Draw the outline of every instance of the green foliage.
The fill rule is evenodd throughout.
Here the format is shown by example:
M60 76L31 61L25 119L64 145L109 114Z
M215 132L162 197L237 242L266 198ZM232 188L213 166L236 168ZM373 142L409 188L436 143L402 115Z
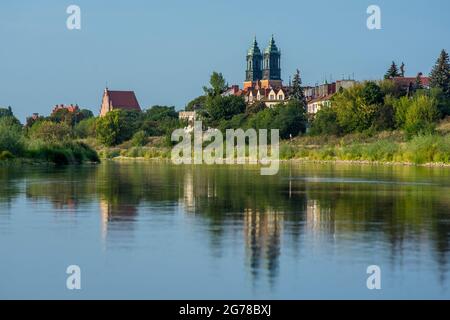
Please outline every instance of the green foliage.
M39 139L48 142L61 141L68 139L71 135L71 128L65 123L58 123L47 120L43 120L36 123L29 129L28 134L31 138L35 139Z
M434 98L424 95L420 95L415 97L411 100L411 104L408 109L405 116L405 120L404 129L410 136L420 134L433 133L436 126L436 122L439 118L439 111L437 107L437 102Z
M22 131L22 127L18 124L17 125L16 119L10 116L6 116L1 118L0 119L0 151L8 151L15 155L21 155L23 151L24 147L24 139Z
M339 125L345 133L358 132L362 132L371 128L378 113L379 105L369 103L378 101L378 94L379 92L371 82L358 84L340 93L336 94L333 98L332 104L336 111Z
M449 57L448 53L444 50L442 50L441 54L431 72L430 77L430 86L433 88L437 88L441 89L444 94L448 97L450 97L450 64Z
M362 102L367 105L374 105L383 103L383 101L384 97L381 89L375 82L369 81L370 82L366 82L362 89L361 93L362 97Z
M403 153L402 160L412 162L417 164L421 164L435 162L450 163L450 136L443 137L435 135L428 134L426 135L421 135L415 137L407 143L406 148Z
M383 78L388 79L401 76L401 74L400 74L397 66L395 62L393 61L390 67Z
M342 129L339 125L337 119L337 114L335 110L331 107L327 107L325 106L320 109L317 113L312 121L310 132L311 135L339 135L342 133Z
M114 110L109 112L104 116L97 119L96 124L96 129L97 139L103 144L107 146L113 146L121 143L130 139L136 131L139 126L139 121L140 115L137 111Z
M9 151L1 151L0 154L0 161L5 160L9 160L14 159L14 155Z
M138 147L146 145L148 140L147 141L147 137L145 131L141 130L134 134L131 140L131 144L135 147Z
M306 111L307 105L306 98L304 94L303 88L301 87L302 81L300 76L300 72L297 68L295 76L293 78L292 87L291 98L297 100Z
M7 107L9 108L0 108L0 118L7 117L14 117L14 115L12 111L11 107Z
M223 73L213 72L210 78L210 87L203 87L206 96L214 97L220 95L224 92L226 91L227 87L226 81L222 74Z
M306 119L305 111L300 102L295 100L292 100L285 104L280 104L276 105L271 108L267 108L260 112L249 118L247 124L247 128L253 128L257 130L262 129L280 129L280 138L285 139L296 136L299 134L305 132L307 120Z
M89 110L85 109L74 112L71 112L64 108L52 113L48 119L51 121L59 123L65 123L68 127L73 127L85 119L91 118L93 117L93 113Z
M260 101L257 101L249 105L247 105L245 113L251 115L251 114L255 114L266 109L266 106L264 102Z
M207 124L211 126L215 126L222 120L230 120L234 116L241 113L244 113L246 109L245 101L243 97L232 96L228 96L224 97L219 95L213 97L209 96L206 103L207 119Z
M74 133L76 137L81 138L95 137L96 135L96 123L97 119L93 117L82 120L74 128Z
M145 131L147 136L162 136L170 134L173 130L182 126L178 118L178 112L176 112L174 107L160 106L154 106L142 113L142 123L138 129Z
M94 150L84 143L78 142L54 142L34 141L29 146L27 152L27 157L51 162L59 165L78 164L88 161L93 162L100 162L98 155L95 150Z
M192 111L196 110L201 109L203 108L206 102L206 96L204 95L202 95L190 101L187 105L185 109L187 111Z

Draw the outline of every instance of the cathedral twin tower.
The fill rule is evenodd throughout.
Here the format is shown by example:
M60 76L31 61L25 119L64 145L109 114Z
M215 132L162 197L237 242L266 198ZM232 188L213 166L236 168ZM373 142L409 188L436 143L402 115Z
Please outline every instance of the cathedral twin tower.
M244 89L257 87L266 88L271 88L282 87L280 58L281 60L281 52L277 47L273 36L272 36L268 46L262 55L255 37L252 45L247 53L247 61L246 80L244 83Z

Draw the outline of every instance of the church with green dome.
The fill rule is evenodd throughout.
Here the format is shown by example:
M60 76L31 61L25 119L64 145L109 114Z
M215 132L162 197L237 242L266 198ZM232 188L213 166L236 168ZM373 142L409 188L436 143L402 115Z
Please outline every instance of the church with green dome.
M276 45L274 37L272 36L266 48L261 52L255 37L251 46L247 52L247 58L246 78L244 84L244 89L259 87L260 88L271 88L282 87L281 70L281 52Z

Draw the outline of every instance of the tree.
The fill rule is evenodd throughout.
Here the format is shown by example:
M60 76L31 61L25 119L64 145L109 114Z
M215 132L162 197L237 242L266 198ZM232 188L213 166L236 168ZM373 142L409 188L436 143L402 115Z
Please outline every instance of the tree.
M445 95L450 96L450 68L449 57L448 53L444 50L442 50L441 54L431 72L430 77L430 86L433 88L440 88Z
M21 155L24 149L24 142L22 130L20 123L18 123L14 117L10 116L2 116L0 119L0 153L6 151L10 152L14 155Z
M5 117L13 117L14 115L10 106L7 108L0 108L0 118Z
M266 105L264 102L260 101L257 101L251 104L247 105L245 113L248 114L255 114L266 109Z
M395 77L399 77L400 75L398 68L395 62L393 61L384 78L386 79L390 79Z
M418 95L412 100L410 105L406 113L405 122L404 128L408 135L413 136L411 135L433 133L435 129L436 122L439 118L439 111L437 107L437 101L433 98L426 95Z
M59 142L68 139L71 135L71 128L67 124L63 122L59 123L47 120L43 120L36 123L31 127L28 133L31 138L36 139L42 140L48 142Z
M366 83L365 84L362 90L361 94L363 101L366 105L370 105L379 104L383 103L383 94L381 88L374 82L370 81Z
M310 132L311 135L320 135L324 134L329 135L338 135L342 133L342 129L339 125L337 119L337 115L334 109L328 106L324 106L318 111L313 120L311 125Z
M207 96L203 95L196 98L195 98L188 103L185 109L187 111L193 111L201 109L204 107L206 101L206 97Z
M302 81L300 76L300 72L297 68L295 76L293 78L292 87L291 98L297 100L300 104L301 107L306 110L307 106L306 98L304 94L303 88L301 87Z
M107 146L113 146L121 143L130 139L137 130L139 122L139 113L134 111L114 110L109 112L104 116L97 119L96 126L96 132L98 140L102 143Z
M402 62L400 69L400 75L401 77L405 77L405 64Z
M74 132L76 136L76 137L81 138L95 137L96 133L96 123L97 119L93 117L82 120L74 127Z
M345 90L341 94L336 94L333 98L333 106L336 111L339 125L343 128L344 133L361 132L370 129L374 123L380 105L379 103L381 100L379 95L381 90L375 83L367 82L369 83L359 84Z
M212 96L214 97L220 95L227 90L228 85L227 87L226 81L222 74L223 73L213 72L210 78L210 82L209 82L211 87L208 87L204 86L203 89L204 90L206 95L208 96Z
M241 113L244 113L246 109L246 105L245 101L243 97L233 96L229 96L223 97L219 95L213 97L209 96L207 100L206 106L207 116L207 124L213 127L217 125L221 120L230 120L234 116Z

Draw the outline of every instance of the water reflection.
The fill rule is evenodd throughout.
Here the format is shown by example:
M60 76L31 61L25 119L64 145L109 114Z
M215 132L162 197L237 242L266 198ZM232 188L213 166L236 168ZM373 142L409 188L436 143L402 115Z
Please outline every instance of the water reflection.
M283 254L291 253L301 260L301 250L322 250L324 254L355 250L355 261L373 253L370 248L376 248L391 265L404 267L404 257L427 251L434 259L429 264L437 265L440 284L446 283L449 270L450 232L450 169L436 169L396 167L380 167L286 164L276 177L262 177L256 167L196 166L175 166L165 163L110 163L96 166L57 168L0 169L0 209L2 213L12 214L7 208L24 193L28 202L37 205L46 202L51 203L55 214L78 214L96 210L90 209L93 203L98 208L102 238L105 243L125 244L132 249L133 234L136 228L147 227L145 218L157 214L176 216L178 207L187 216L201 222L195 225L197 232L206 233L211 247L211 254L220 258L225 246L232 244L242 244L246 261L236 261L245 267L255 283L265 278L273 287L280 276L280 265Z

